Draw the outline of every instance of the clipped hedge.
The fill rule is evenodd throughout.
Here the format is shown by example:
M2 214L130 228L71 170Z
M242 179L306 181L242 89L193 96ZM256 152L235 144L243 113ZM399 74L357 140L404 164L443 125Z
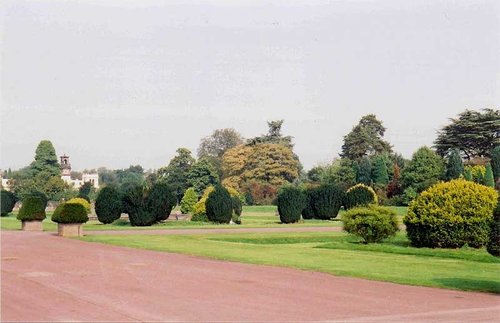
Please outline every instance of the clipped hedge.
M209 220L209 221L217 223L230 223L232 217L233 211L233 202L230 194L227 189L220 185L217 185L213 191L208 195L206 202L206 214Z
M89 202L85 199L80 197L75 197L77 198L73 198L67 201L67 203L72 203L81 204L85 209L88 215L91 211L91 207Z
M65 224L86 223L89 219L85 207L81 203L69 202L61 204L57 207L52 216L52 221L58 223Z
M344 208L347 210L356 207L363 206L367 206L371 204L378 204L378 199L376 194L374 190L370 187L364 184L358 184L348 189L345 195L344 200Z
M487 251L492 255L498 257L500 257L500 197L497 202L497 205L495 209L494 214L493 220L491 224L489 240L486 246Z
M95 206L95 210L97 217L100 222L104 224L108 224L113 222L120 218L121 214L123 210L122 199L120 192L116 188L111 186L108 186L101 189L96 199Z
M16 195L13 193L9 191L3 190L1 190L0 195L0 207L1 211L0 214L2 217L6 216L10 213L11 213L17 201Z
M298 188L294 187L283 187L278 193L277 200L278 212L282 223L292 223L297 222L301 219L301 214L305 206L306 201L306 197L302 190Z
M188 188L184 194L180 203L180 209L183 215L184 214L191 214L193 211L194 207L198 200L198 197L193 187L189 188Z
M314 190L314 194L311 195L312 200L312 204L314 216L317 219L328 220L337 216L342 205L343 198L343 194L342 190L335 185L323 185Z
M394 236L399 229L396 212L390 209L373 205L367 207L353 208L342 215L343 225L344 231L362 238L364 243L372 243L379 242L387 238Z
M28 196L22 201L22 205L17 215L17 219L21 221L41 221L46 218L46 214L45 210L46 206L44 201L40 198L35 196Z
M420 247L459 248L466 244L472 247L479 248L488 242L493 211L497 203L498 194L494 189L472 182L461 179L457 179L449 182L436 184L420 194L417 198L410 203L407 214L403 220L407 228L407 235L413 246Z

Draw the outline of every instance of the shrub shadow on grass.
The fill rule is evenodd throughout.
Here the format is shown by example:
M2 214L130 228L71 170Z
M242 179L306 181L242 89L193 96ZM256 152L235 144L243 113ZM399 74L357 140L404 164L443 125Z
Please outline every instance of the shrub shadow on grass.
M470 290L485 291L496 294L500 294L500 281L479 280L458 278L440 278L438 279L432 279L440 286L447 288L466 290Z

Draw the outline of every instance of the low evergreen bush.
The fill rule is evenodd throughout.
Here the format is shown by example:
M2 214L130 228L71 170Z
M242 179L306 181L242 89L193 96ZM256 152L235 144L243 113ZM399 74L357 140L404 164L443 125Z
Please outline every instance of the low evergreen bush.
M95 203L95 211L98 219L102 224L107 224L111 223L120 218L121 214L123 210L122 199L120 192L116 188L111 186L107 186L100 190Z
M371 205L367 207L353 208L342 215L343 225L344 231L362 238L364 243L373 243L380 242L385 239L394 236L399 229L396 212L388 208Z
M48 204L49 199L48 198L46 194L42 192L38 191L30 191L26 196L22 196L22 200L23 200L29 196L34 197L40 198L43 202L44 204L44 208L46 208Z
M193 211L194 207L198 200L198 196L195 191L193 187L187 189L180 203L180 209L183 215L184 214L191 214Z
M301 217L301 214L305 206L306 200L305 195L301 189L294 187L283 187L278 193L277 200L278 212L282 223L294 223L299 221Z
M358 184L348 189L345 195L344 200L344 208L347 210L356 207L363 206L367 206L371 204L378 204L378 199L376 194L374 190L370 187L366 185L362 184Z
M199 213L197 214L193 214L191 218L191 221L196 222L209 222L209 220L206 214L207 213Z
M173 208L175 207L177 199L169 185L165 183L155 183L147 193L147 203L146 203L148 211L153 213L157 222L165 220L169 217Z
M492 255L498 257L500 257L500 197L497 202L497 205L495 209L494 214L493 220L491 224L489 240L486 247L488 252Z
M206 214L208 218L211 222L220 223L230 223L232 217L233 211L233 202L230 194L227 189L220 185L217 185L214 191L209 194L206 203Z
M0 205L1 211L0 215L3 217L9 215L7 214L11 213L17 201L17 198L15 194L9 191L3 190L1 190L0 195Z
M68 202L61 204L57 207L52 216L52 221L57 223L66 224L86 223L89 219L87 213L84 206L81 203Z
M314 194L311 196L314 216L314 218L325 220L328 220L337 216L340 209L342 205L343 198L343 194L342 190L335 185L323 185L314 190Z
M41 221L46 218L45 207L45 202L41 198L34 196L28 196L22 201L22 205L17 215L17 219L21 221L37 221L35 220Z
M418 247L459 248L466 244L472 247L478 248L485 245L489 239L489 234L493 211L496 205L498 194L494 189L472 182L461 179L457 179L449 182L436 184L420 194L416 199L411 202L404 220L409 240L413 246Z

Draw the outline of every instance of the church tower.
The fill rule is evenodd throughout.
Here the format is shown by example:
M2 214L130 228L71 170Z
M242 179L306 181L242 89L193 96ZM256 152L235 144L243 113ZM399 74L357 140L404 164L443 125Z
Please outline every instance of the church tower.
M71 165L69 161L69 156L65 155L61 156L60 157L60 166L62 174L61 173L63 179L65 178L69 178L67 179L71 180Z

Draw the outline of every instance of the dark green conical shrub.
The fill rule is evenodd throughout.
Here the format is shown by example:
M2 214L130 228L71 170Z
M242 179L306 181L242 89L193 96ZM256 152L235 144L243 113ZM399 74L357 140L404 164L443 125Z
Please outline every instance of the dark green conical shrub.
M34 196L28 196L22 201L22 205L16 218L21 221L36 221L36 220L40 221L46 218L45 207L45 202L41 198Z
M217 185L214 191L209 194L206 203L206 214L209 220L209 221L217 223L230 223L232 217L233 211L233 202L231 197L228 191L222 185Z
M121 214L123 210L122 199L120 192L116 188L111 186L107 186L100 190L95 203L95 211L97 215L98 220L103 224L107 224L111 223L120 218Z
M498 257L500 257L500 197L497 202L497 205L494 214L493 220L491 224L489 240L487 244L487 251L492 255Z
M1 190L0 201L1 212L0 214L3 218L3 216L7 216L13 209L17 200L17 198L15 194L9 191L3 190Z
M78 203L74 203L68 202L70 203L64 203L58 206L54 212L51 218L53 222L65 224L80 223L84 223L89 220L86 209L82 204Z
M277 198L278 214L279 212L281 223L293 223L299 221L306 202L306 197L302 190L298 188L294 187L283 187L279 192Z
M315 193L312 197L312 202L314 213L314 217L318 219L322 219L327 220L336 217L342 205L343 197L343 193L341 189L334 185L323 185L315 190Z

